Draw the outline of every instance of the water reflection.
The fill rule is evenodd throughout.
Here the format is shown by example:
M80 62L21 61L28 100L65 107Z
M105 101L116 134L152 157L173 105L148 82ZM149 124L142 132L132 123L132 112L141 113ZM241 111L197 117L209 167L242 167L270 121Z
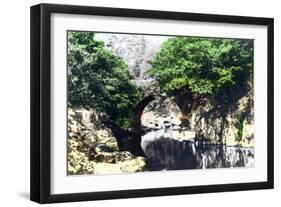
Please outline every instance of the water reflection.
M231 167L254 167L254 148L248 148L228 146L218 144L208 144L197 141L191 138L178 140L169 137L170 133L161 129L156 131L150 132L143 136L141 144L147 158L148 170L152 171L167 170L192 169L220 168Z

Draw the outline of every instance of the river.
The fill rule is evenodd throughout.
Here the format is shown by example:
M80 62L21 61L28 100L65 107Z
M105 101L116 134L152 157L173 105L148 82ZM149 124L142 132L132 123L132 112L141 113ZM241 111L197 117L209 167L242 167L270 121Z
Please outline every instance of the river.
M142 136L141 146L147 158L147 167L149 171L170 170L195 169L220 168L247 167L254 167L254 148L250 148L235 146L228 146L220 144L212 144L194 139L192 132L188 133L173 129L161 129L157 130L151 131Z

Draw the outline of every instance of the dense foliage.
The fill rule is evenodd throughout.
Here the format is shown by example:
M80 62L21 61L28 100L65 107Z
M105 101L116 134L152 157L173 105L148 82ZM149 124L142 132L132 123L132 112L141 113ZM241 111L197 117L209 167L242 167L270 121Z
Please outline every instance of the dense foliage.
M177 37L169 39L163 43L160 50L151 62L152 68L149 72L157 79L162 90L170 94L185 87L190 89L194 94L219 94L222 92L234 91L246 81L252 73L253 67L253 41L251 40L226 39L195 37Z
M104 42L95 40L94 32L68 32L68 86L69 90L68 99L70 105L78 107L93 108L100 112L104 112L109 115L112 120L124 127L128 127L128 120L134 107L139 99L139 94L137 88L130 82L126 65L121 58L114 55L111 51L104 49Z

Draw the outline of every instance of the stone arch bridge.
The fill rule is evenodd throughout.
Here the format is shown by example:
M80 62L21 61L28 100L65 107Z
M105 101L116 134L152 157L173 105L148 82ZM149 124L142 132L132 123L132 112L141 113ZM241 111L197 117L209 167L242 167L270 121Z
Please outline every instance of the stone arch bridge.
M142 98L135 108L130 121L130 125L131 125L130 129L123 129L118 125L109 119L103 116L103 121L112 131L117 140L118 146L121 151L129 151L133 154L137 156L145 156L145 155L141 147L141 137L144 132L141 125L141 116L146 106L151 102L158 99L159 100L159 104L163 101L169 97L165 94L161 93L159 88L152 84L148 84L146 87L142 87L140 92ZM190 90L186 89L182 89L175 93L174 101L178 106L183 116L182 121L183 126L189 127L189 120L195 105L197 105L193 95Z
M159 104L165 100L168 96L160 91L160 88L158 87L153 82L140 89L142 99L141 100L136 106L130 121L131 128L134 130L135 129L140 129L141 127L141 116L144 110L149 103L153 101L158 100ZM189 120L192 114L192 110L196 107L196 102L194 97L190 90L186 88L187 89L182 89L176 92L174 98L174 102L176 103L180 110L183 116L182 117L182 124L185 126L189 127Z

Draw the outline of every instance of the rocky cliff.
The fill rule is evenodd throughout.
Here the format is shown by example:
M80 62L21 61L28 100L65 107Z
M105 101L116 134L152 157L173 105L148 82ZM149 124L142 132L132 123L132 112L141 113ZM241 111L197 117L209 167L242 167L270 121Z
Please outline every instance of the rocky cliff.
M77 109L69 108L68 111L68 175L87 174L111 174L125 172L132 172L143 171L145 168L145 158L133 156L129 151L119 151L118 145L116 139L112 134L111 130L105 126L99 119L99 114L93 110Z
M247 147L254 147L254 108L253 91L252 89L248 89L246 94L242 95L233 96L231 100L222 98L210 98L205 100L205 104L199 105L192 113L191 122L191 127L196 133L196 137L199 139L205 139L208 141L215 143L221 143L233 146L237 145Z

